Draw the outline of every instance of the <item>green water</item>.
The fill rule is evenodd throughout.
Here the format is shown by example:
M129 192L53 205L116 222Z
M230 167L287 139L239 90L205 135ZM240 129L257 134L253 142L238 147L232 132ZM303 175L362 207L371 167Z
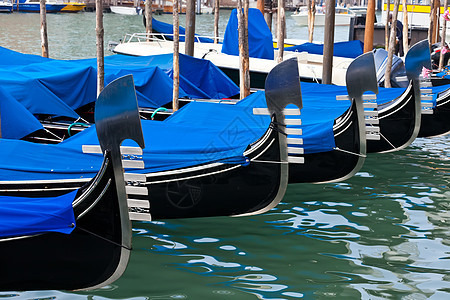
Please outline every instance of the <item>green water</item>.
M103 289L87 292L44 291L14 292L0 292L0 299L259 299L344 299L450 299L450 213L450 135L442 137L416 140L410 147L394 153L369 155L362 169L356 176L342 183L317 185L309 184L290 185L282 203L268 213L259 216L240 218L210 218L148 223L134 223L133 251L129 265L124 275L113 284ZM78 58L95 56L95 16L91 12L75 15L48 15L50 56L54 58ZM30 14L0 15L0 46L28 53L40 54L39 16ZM142 20L138 17L107 14L105 18L106 41L117 40L129 32L142 32ZM201 16L198 26L206 35L213 16ZM303 30L288 26L288 37L290 32ZM162 20L170 20L171 16L162 16Z

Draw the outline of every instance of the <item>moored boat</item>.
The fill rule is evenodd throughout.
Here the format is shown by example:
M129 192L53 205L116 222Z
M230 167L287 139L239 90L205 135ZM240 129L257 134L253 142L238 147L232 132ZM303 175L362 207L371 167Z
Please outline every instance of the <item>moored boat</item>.
M223 123L192 124L192 115L212 108L208 105L203 107L187 106L165 122L143 121L145 139L153 140L153 150L145 151L142 156L146 166L150 167L128 177L127 181L132 185L128 188L137 202L146 201L145 205L132 208L132 220L145 220L166 218L197 217L224 215L246 215L264 212L275 206L283 197L287 182L287 159L286 136L278 132L278 127L282 125L282 116L271 116L253 115L252 111L255 106L236 107L232 110L220 105L223 110L221 114ZM96 144L92 126L60 145L48 145L28 144L29 149L37 153L36 149L42 148L38 159L44 159L49 152L54 156L63 155L67 163L73 160L79 161L73 171L62 171L56 164L47 172L49 165L40 164L26 182L19 182L12 180L0 181L0 194L11 195L21 186L21 192L28 193L39 191L45 194L54 195L77 187L88 180L98 164L99 158L97 154L92 154L82 162L76 158L78 149L87 144ZM287 61L288 68L282 66L288 76L289 88L300 87L295 61ZM247 100L260 105L264 102L264 94L260 93ZM11 152L8 161L2 161L3 168L14 166L15 153ZM275 88L280 77L275 77L273 85L277 98L283 98L283 89ZM299 116L299 108L293 110ZM4 169L3 178L8 172ZM295 97L301 97L298 91ZM278 104L270 104L271 98L269 108ZM171 136L170 140L163 136ZM189 115L184 118L183 113Z
M351 18L353 18L363 13L363 10L353 10L349 8L337 6L335 9L335 26L349 26ZM295 21L297 25L302 26L308 26L308 6L302 6L293 14L291 16ZM316 6L315 18L314 22L314 26L325 26L325 18L326 12L324 7L320 6Z
M446 85L444 86L430 87L426 87L420 91L423 93L425 92L425 96L431 98L429 105L423 112L421 118L421 125L418 137L431 137L443 135L450 133L450 85Z
M142 15L143 11L144 10L140 7L134 6L119 6L111 5L110 8L111 12L118 14L127 15Z
M12 0L1 0L0 3L0 13L12 13L13 11L13 5L11 1Z
M64 2L60 0L47 0L46 3L46 13L57 13L59 12L74 13L82 11L86 6L86 4L78 2ZM31 12L40 13L40 0L19 0L18 2L14 2L13 6L15 11L24 12Z
M0 196L0 250L2 270L0 284L0 291L21 290L38 290L61 289L72 290L100 288L118 279L126 269L131 249L131 225L128 212L126 191L119 147L123 140L129 138L134 140L143 148L143 142L136 100L132 98L120 98L118 103L114 98L133 82L129 75L112 83L99 95L96 114L98 134L104 158L100 169L94 178L78 189L64 192L59 196L42 196L41 192L22 193L19 187L11 196ZM0 140L1 147L18 147L17 140ZM19 184L26 185L23 181L18 180ZM113 105L117 110L110 110Z

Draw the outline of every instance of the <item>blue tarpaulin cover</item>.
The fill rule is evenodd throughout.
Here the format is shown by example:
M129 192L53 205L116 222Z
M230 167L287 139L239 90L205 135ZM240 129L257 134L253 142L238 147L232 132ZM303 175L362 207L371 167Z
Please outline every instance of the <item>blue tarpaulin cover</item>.
M153 172L169 170L212 162L247 164L248 162L243 154L248 145L260 138L269 126L270 119L266 116L256 116L252 114L253 106L232 106L209 103L192 103L182 108L172 117L162 122L142 120L142 124L145 142L147 146L144 150L143 158L146 167L142 172ZM92 178L100 168L103 159L101 155L91 154L82 154L80 145L98 145L97 135L93 126L57 145L46 145L14 140L0 140L0 180L39 180ZM264 93L260 92L249 97L250 101L255 98L264 102ZM194 116L203 116L197 121Z
M251 8L249 9L248 24L248 37L249 55L250 57L274 60L274 51L272 34L266 23L263 14L257 9ZM239 41L237 11L235 8L231 13L226 29L223 42L222 53L238 56L239 54Z
M60 60L44 59L30 55L26 55L9 50L0 47L0 85L6 89L14 99L18 101L34 114L46 114L78 118L78 114L74 110L96 100L96 59L68 60ZM132 74L134 78L139 105L142 107L157 108L172 101L172 80L173 56L169 54L155 56L143 57L137 57L121 55L113 55L105 58L105 85L123 75ZM239 93L239 88L220 70L211 62L180 54L180 97L199 98L223 98L232 96ZM10 64L11 60L15 64Z
M1 132L2 138L11 139L20 139L38 130L43 128L42 124L21 104L14 99L9 93L0 86L0 103L1 125Z
M61 196L48 198L33 198L0 196L0 237L12 237L49 232L57 232L69 234L74 230L75 221L72 204L78 191L74 191Z
M154 32L160 33L167 34L166 38L172 39L170 35L173 35L173 26L174 25L159 21L154 18L152 18L152 28ZM214 41L215 40L209 38L203 37L199 37L196 33L195 35L196 37L195 42L199 41L205 43L213 43ZM181 26L179 26L179 32L180 36L179 38L181 42L185 42L185 28Z
M333 50L333 55L338 57L355 58L362 54L364 47L362 42L358 40L353 40L355 41L335 42ZM298 45L284 48L285 51L306 52L313 54L323 55L323 44L309 43L306 43Z

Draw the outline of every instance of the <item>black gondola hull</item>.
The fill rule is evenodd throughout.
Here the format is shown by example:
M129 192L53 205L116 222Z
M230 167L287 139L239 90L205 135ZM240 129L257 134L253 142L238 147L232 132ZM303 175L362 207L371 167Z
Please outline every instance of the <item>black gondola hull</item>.
M378 114L381 140L367 140L367 152L372 153L396 151L397 150L406 147L417 135L420 124L420 118L418 123L417 120L417 114L421 112L417 111L415 94L414 96L414 87L410 84L403 94L398 98L384 104L378 106Z
M280 201L276 196L280 188L281 173L280 158L280 153L278 132L269 128L266 133L246 151L245 155L251 161L248 165L213 163L164 172L146 174L146 182L141 185L147 187L148 195L132 195L133 199L149 201L152 219L189 218L197 217L224 216L258 213L270 209ZM37 197L35 196L56 196L79 187L84 181L70 180L56 180L43 183L38 181L0 183L0 195Z
M20 238L0 239L0 264L2 268L0 275L0 290L6 291L17 290L28 290L61 289L67 290L82 289L98 286L116 276L115 273L120 269L125 269L122 259L122 228L121 224L118 198L114 178L113 168L110 163L99 180L93 179L93 182L79 189L74 204L85 191L90 194L73 209L78 222L71 234L53 233L45 233Z
M334 129L336 150L317 153L304 154L304 164L289 163L289 183L317 183L344 180L355 173L356 169L360 160L361 143L359 134L358 115L357 109L354 100L351 106L343 115L346 121L339 125L340 129Z
M436 105L433 109L433 114L421 114L421 125L418 137L432 137L446 134L450 133L450 89L449 89L439 95L436 101Z

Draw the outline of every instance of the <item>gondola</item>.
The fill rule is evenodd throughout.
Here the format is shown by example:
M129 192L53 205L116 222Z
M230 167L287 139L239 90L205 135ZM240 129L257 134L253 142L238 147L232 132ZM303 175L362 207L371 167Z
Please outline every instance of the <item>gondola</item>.
M122 141L129 138L134 140L144 148L136 101L132 98L123 98L115 99L125 85L133 84L132 78L127 77L117 80L108 85L99 96L96 111L97 131L104 156L102 166L94 178L78 189L58 197L52 196L44 198L33 192L27 193L17 189L12 196L0 196L0 218L2 222L0 229L0 262L1 266L0 291L57 289L72 290L101 288L119 278L125 270L129 259L131 247L131 223L128 216L127 199L119 146ZM117 109L111 110L111 105Z
M355 59L349 67L346 75L347 89L351 106L343 115L334 121L333 132L335 143L335 147L332 151L304 154L304 164L293 164L289 166L289 183L313 182L317 183L342 181L351 177L359 171L363 164L366 156L366 144L368 139L370 139L370 130L366 129L364 112L363 93L370 91L376 94L378 93L373 53L366 53Z
M421 104L418 89L418 77L423 66L430 67L431 59L429 55L421 61L417 61L412 53L407 56L406 60L410 60L409 69L419 66L412 72L406 72L415 79L408 78L409 85L400 96L376 101L378 105L374 112L377 122L376 126L380 129L381 140L368 140L367 145L367 153L375 153L396 151L407 147L418 136L420 125ZM238 82L238 56L227 55L214 48L214 50L200 56L213 62L236 83ZM263 83L267 72L277 63L272 59L266 59L262 58L270 49L262 53L256 53L251 62L250 79L252 88L264 88ZM157 43L140 43L129 40L116 46L113 51L117 53L136 55L157 51L163 52L172 51L173 47L163 46ZM299 68L302 74L301 78L303 82L317 81L321 76L322 64L320 60L305 63L299 63ZM336 59L333 72L336 77L346 73L351 59L346 59L341 62ZM209 43L197 41L196 46L196 56L208 47L217 47ZM236 50L238 45L235 39L231 38L229 44L224 43L222 51L227 47ZM298 56L300 62L305 62L300 53L290 53L286 52L284 56L294 55ZM339 79L333 78L333 83L344 85L343 77ZM253 51L260 51L266 43L261 42ZM421 44L426 42L419 42L416 47L412 47L413 52L422 47ZM316 95L319 99L322 94L317 87ZM230 19L229 26L234 26L234 21ZM307 58L315 56L307 54ZM316 76L306 75L308 72ZM256 17L251 21L256 23ZM162 44L171 42L166 40Z
M425 113L422 113L421 118L421 125L418 137L433 137L443 135L450 133L450 86L446 85L447 86L440 86L425 88L432 91L436 96L435 103L432 103L432 107L425 110Z
M419 134L422 112L422 108L419 77L423 67L430 68L431 63L428 40L424 40L411 47L406 56L405 61L406 72L409 82L408 86L403 94L397 98L390 101L378 104L377 110L381 139L378 141L368 141L367 148L369 153L377 152L379 153L390 152L400 150L405 148L412 143Z
M308 149L312 144L320 141L324 141L322 137L316 138L313 142L309 141L309 136L302 138L306 142L307 146L297 146L298 153L302 153L303 163L291 163L289 166L289 183L317 183L341 181L351 177L360 169L363 164L366 153L366 129L362 94L367 91L378 92L373 56L373 52L363 55L355 60L349 68L347 78L348 86L358 90L355 96L351 98L351 104L347 109L347 104L342 105L341 111L344 112L334 122L332 130L335 145L331 148L317 151ZM225 105L239 103L231 99L226 101L212 100L201 100L205 102L219 102ZM302 115L305 116L314 112L304 105ZM324 106L332 106L337 104L333 95L333 99L329 99ZM297 126L298 129L308 130L308 125L303 122L302 126ZM310 90L317 87L302 83L304 87ZM161 119L167 118L167 112L164 111L164 115L155 114ZM321 86L321 93L327 93L327 86ZM191 100L181 99L181 103L185 104L193 101ZM315 99L308 99L306 103L313 104ZM372 130L369 128L368 136L373 137ZM365 80L361 83L360 81L361 77ZM364 74L363 78L359 75ZM302 97L305 103L306 99ZM322 97L321 101L325 101Z
M264 121L265 130L259 124L257 128L261 135L250 144L231 144L231 150L244 148L238 157L234 151L230 157L222 147L215 150L216 144L202 150L190 157L188 152L177 152L177 148L164 146L170 142L165 140L169 125L160 122L142 121L144 135L156 132L161 134L160 145L154 140L151 147L166 147L163 153L156 154L160 166L166 169L154 169L144 170L136 174L126 174L127 188L134 201L130 202L131 220L142 220L236 215L245 215L261 213L273 208L282 198L286 188L288 175L286 137L278 131L283 124L279 116L274 116L272 122L268 116L260 116L255 120ZM12 194L20 187L22 193L32 193L38 191L44 194L56 195L65 190L77 188L89 178L89 171L73 178L64 179L64 174L57 179L51 179L52 174L42 174L50 177L28 180L27 183L11 181L0 181L0 194ZM263 106L271 108L279 105L277 101L286 97L285 87L280 88L276 85L289 83L288 87L300 90L296 60L287 61L278 67L284 70L281 77L268 76L268 81L272 77L272 87L274 96ZM84 138L92 142L91 133L94 127L90 127L71 139L58 145L46 145L53 146L64 154L63 149L77 149L86 144ZM185 124L172 124L173 133L184 128L174 140L171 145L189 134L189 126ZM249 135L246 122L238 122L233 125L239 127L240 137ZM146 165L154 160L155 156L144 151L142 157ZM215 132L205 124L195 127L200 131L204 127L210 138ZM225 139L218 147L227 146L226 143L234 141L224 136L217 136ZM297 106L301 108L301 97L299 92L295 95ZM241 116L245 117L254 107L249 107L242 111ZM95 147L84 147L87 152L97 151ZM93 154L88 158L95 160L98 155ZM169 162L174 163L174 167L165 167ZM223 135L230 134L234 137L233 132L225 131ZM190 129L192 138L198 135ZM222 152L229 156L219 157ZM254 97L261 100L261 94ZM210 145L204 142L201 147ZM200 147L193 143L192 147ZM193 148L185 149L192 152Z

